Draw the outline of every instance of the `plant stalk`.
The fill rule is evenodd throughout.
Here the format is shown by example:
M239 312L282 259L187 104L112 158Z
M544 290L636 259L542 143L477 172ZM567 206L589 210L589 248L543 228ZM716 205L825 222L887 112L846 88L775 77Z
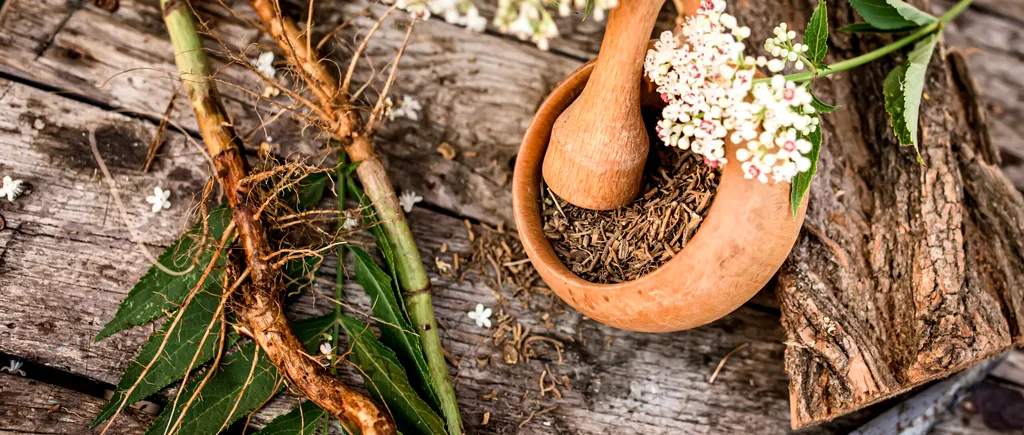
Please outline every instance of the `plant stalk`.
M800 82L817 79L864 65L892 53L937 31L941 31L945 24L953 20L968 8L974 0L961 0L939 17L937 21L921 27L912 33L884 46L859 56L829 65L822 69L792 74L784 76L789 81ZM770 78L755 79L755 82L768 82Z
M244 250L244 266L250 278L241 286L240 302L235 309L236 316L273 363L297 390L328 412L341 420L359 428L362 434L397 434L397 429L389 416L371 400L329 375L325 369L306 355L305 348L295 335L284 315L280 295L279 271L267 261L270 248L262 223L255 215L255 207L250 203L251 191L244 181L250 170L241 153L241 142L227 116L215 84L211 79L212 73L189 7L185 0L160 0L163 15L175 53L175 60L182 84L194 110L199 128L232 211L232 218L238 232L237 241Z
M438 396L450 435L462 434L462 424L454 389L450 380L433 310L430 282L414 239L384 166L375 149L371 136L366 132L361 118L350 101L347 89L339 87L339 81L319 56L306 45L304 36L291 18L283 16L274 0L249 0L250 5L260 17L269 34L276 40L290 62L294 65L320 103L320 109L330 118L319 120L327 125L332 138L344 144L344 149L352 162L360 162L356 172L377 214L382 228L394 250L396 273L410 318L419 335L431 376L432 387Z

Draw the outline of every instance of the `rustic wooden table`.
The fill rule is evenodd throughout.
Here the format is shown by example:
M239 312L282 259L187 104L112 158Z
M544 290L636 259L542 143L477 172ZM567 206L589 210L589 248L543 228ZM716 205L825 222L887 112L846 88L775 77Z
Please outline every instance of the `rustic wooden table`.
M103 402L102 393L116 381L150 331L140 327L94 344L92 339L148 265L116 209L89 150L86 131L96 129L101 151L127 202L129 218L150 251L159 251L180 232L190 201L208 178L204 156L186 137L195 133L191 110L178 98L171 117L186 133L172 129L151 171L140 171L151 137L177 85L170 45L155 1L123 0L114 14L83 0L8 0L0 26L0 174L26 180L31 192L15 202L0 202L7 227L0 231L0 364L10 359L25 361L26 378L0 374L0 433L82 433ZM446 347L457 364L452 371L469 433L781 433L790 429L789 390L783 367L784 335L774 294L767 290L728 317L698 329L659 336L608 329L566 309L551 296L515 297L483 277L457 280L434 275L435 303ZM494 225L510 218L509 170L519 141L539 102L561 78L597 52L601 25L572 18L559 21L566 36L553 41L550 53L494 33L474 34L435 19L418 25L403 61L395 96L412 95L424 105L419 121L396 120L381 132L381 146L395 185L426 197L409 217L425 260L448 259L457 251L465 258L471 250L464 219ZM987 0L965 14L948 37L948 44L980 52L968 56L990 109L993 136L1003 149L1005 171L1018 188L1024 188L1024 117L1022 93L1024 3ZM229 86L221 86L230 112L254 145L266 140L282 146L281 152L313 152L320 141L288 116L257 130L258 114L271 117L274 109ZM563 341L564 353L538 343L535 358L508 366L485 330L465 316L478 303L497 308L499 295L507 302L503 308L533 333ZM241 15L236 17L213 2L194 2L211 29L233 50L266 40L248 25L245 2L229 1ZM367 57L382 66L400 42L403 30L385 24ZM801 432L846 432L878 412L876 408ZM357 4L323 5L317 19L325 30L362 6ZM173 190L171 209L153 215L142 199L157 185ZM294 405L295 398L284 394L250 421L255 428ZM141 433L151 416L135 410L122 418L118 433ZM238 66L219 71L219 79L243 85L255 85L255 78ZM295 316L327 312L325 300L308 298L295 305ZM569 378L558 396L540 393L542 372L549 378ZM749 346L732 356L714 383L707 381L723 356L744 343ZM964 432L968 421L952 418L939 431ZM446 141L458 152L450 161L434 150ZM318 291L333 292L329 271L318 284ZM671 24L671 11L666 11L661 27Z

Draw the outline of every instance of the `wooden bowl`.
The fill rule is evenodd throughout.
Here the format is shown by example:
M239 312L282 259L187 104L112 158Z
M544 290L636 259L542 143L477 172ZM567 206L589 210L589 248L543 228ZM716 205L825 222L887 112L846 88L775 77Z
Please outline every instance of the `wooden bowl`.
M529 258L547 284L565 301L588 317L605 324L622 329L647 332L665 332L683 330L707 324L735 310L757 293L779 269L793 247L804 219L806 196L796 219L791 215L789 183L765 184L744 178L740 163L733 158L737 146L730 143L726 146L727 155L732 161L724 166L718 189L706 218L696 233L671 260L654 271L633 281L615 284L596 284L578 277L565 267L543 233L540 207L542 178L541 170L553 123L581 92L594 66L589 62L572 73L556 87L540 107L525 136L515 164L513 180L513 208L518 231Z

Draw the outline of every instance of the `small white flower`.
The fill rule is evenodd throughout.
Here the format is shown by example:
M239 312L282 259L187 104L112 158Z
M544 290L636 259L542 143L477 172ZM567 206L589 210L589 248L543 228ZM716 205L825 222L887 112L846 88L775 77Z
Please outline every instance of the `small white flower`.
M406 190L408 191L403 191L399 198L399 202L401 206L406 213L410 213L413 209L415 204L423 200L423 197L418 195L415 191Z
M274 52L267 51L260 54L255 64L255 67L260 74L268 78L273 79L276 73L273 63L275 58Z
M405 95L397 108L392 109L390 115L390 119L393 120L400 117L404 117L414 121L419 120L419 112L422 108L420 103L410 95Z
M156 213L164 209L168 209L171 204L169 200L171 193L169 190L164 190L160 187L154 187L154 194L146 198L146 202L152 204L152 212Z
M322 355L333 355L334 351L334 349L330 342L322 342L319 347L319 349Z
M0 187L0 197L6 196L8 201L12 202L23 193L23 181L13 179L9 176L4 176L2 180L2 187Z
M478 32L482 32L486 29L487 19L479 14L479 10L475 7L471 7L467 12L462 22L463 22L468 30Z
M0 372L7 372L13 375L20 375L24 377L26 376L25 371L21 369L23 362L11 359L8 367L0 367Z
M476 325L479 327L491 328L491 324L490 317L493 311L489 308L485 308L482 304L477 304L475 310L475 311L468 312L468 316L475 321Z
M347 216L344 221L342 227L345 230L351 230L359 227L360 223L359 219L351 216Z

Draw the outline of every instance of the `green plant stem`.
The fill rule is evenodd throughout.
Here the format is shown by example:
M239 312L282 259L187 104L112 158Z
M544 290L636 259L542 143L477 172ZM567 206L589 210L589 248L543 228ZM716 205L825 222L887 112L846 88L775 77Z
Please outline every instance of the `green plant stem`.
M821 69L786 75L785 78L790 81L800 82L817 79L864 65L892 53L937 31L941 31L945 24L949 22L959 15L971 4L974 0L961 0L939 17L937 21L921 27L912 33L891 43L865 54L827 66ZM755 79L755 82L769 82L769 78Z
M341 303L344 299L344 245L339 245L336 251L337 258L336 271L336 279L334 313L335 322L332 328L332 349L337 353L342 316ZM337 201L339 214L336 228L338 232L344 231L344 226L348 219L345 210L346 195L347 189L346 190L347 181L350 175L344 171L343 167L346 161L346 157L343 152L339 152L337 157L338 161L338 168L336 172L336 181L334 185L342 187L334 189L337 191ZM332 365L332 374L337 375L336 365Z
M366 194L372 203L382 227L394 250L396 272L409 316L420 337L431 376L432 386L438 397L450 435L460 435L463 429L453 385L450 379L439 336L433 309L430 283L416 244L383 164L375 149L372 137L366 132L358 111L353 109L347 89L340 87L329 62L322 62L315 50L308 50L303 33L291 18L282 16L274 0L249 0L250 4L261 20L320 103L319 114L329 126L331 135L340 142L345 143L344 149L350 160L359 163L356 172Z
M285 317L280 299L279 270L266 260L271 251L262 222L256 215L256 209L250 202L251 184L245 182L250 172L241 151L242 143L226 113L212 76L211 69L188 2L175 0L161 0L160 4L165 24L173 47L177 69L196 117L197 124L232 212L232 219L237 230L236 245L243 254L235 265L243 269L238 278L241 282L239 300L233 309L236 319L247 328L254 341L297 391L337 418L359 428L362 434L396 435L397 429L389 415L372 400L333 377L321 366L306 355L305 346L297 337Z

